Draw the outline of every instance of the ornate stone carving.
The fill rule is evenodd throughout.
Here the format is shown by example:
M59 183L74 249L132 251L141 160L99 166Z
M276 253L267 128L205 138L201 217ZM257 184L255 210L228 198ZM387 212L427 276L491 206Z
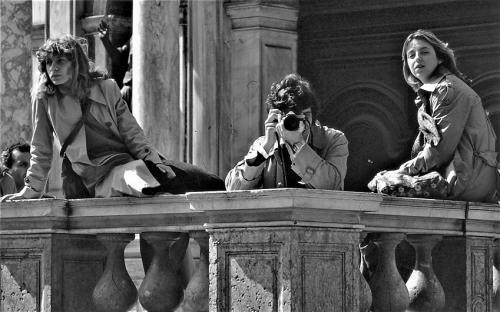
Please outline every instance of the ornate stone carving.
M491 286L488 285L489 280L488 273L489 267L486 265L491 262L489 260L489 253L487 248L480 246L472 246L470 252L471 259L470 262L471 276L470 280L471 286L471 304L472 312L480 312L489 310L489 296L488 291Z

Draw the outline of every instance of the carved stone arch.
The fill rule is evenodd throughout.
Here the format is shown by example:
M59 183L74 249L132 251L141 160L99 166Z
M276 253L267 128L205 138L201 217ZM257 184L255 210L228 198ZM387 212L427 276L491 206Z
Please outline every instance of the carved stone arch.
M403 96L389 87L379 82L365 82L351 85L327 97L328 101L323 104L319 119L325 124L341 130L345 133L349 142L349 153L347 174L345 185L345 190L366 191L369 180L379 171L396 167L405 158L409 158L409 147L414 136L416 125L412 125L408 117L408 100Z
M473 89L479 94L482 100L484 108L491 114L500 114L500 71L496 70L483 73L474 79L472 85Z
M482 100L483 106L488 113L493 127L497 136L497 151L500 146L500 71L496 70L486 72L480 75L473 80L472 87L478 94ZM498 158L500 159L500 154Z

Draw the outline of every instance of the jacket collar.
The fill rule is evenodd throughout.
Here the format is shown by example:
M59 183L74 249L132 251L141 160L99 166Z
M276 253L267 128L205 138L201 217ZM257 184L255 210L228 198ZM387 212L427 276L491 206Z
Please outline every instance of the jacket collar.
M102 83L99 81L95 81L90 89L90 90L88 98L94 102L99 103L103 105L107 105L106 99L104 93L103 95L103 90L100 86L99 84Z
M440 67L438 70L439 74L438 78L432 83L428 83L421 85L419 89L422 90L432 93L442 82L445 78L445 77L451 73L449 70L444 67Z

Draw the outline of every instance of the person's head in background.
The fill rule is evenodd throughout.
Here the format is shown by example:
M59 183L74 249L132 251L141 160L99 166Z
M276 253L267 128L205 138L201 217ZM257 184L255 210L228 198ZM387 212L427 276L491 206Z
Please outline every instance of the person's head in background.
M30 145L26 143L15 143L2 152L1 163L7 169L14 180L16 185L17 191L20 191L24 186L24 179L27 173L30 163Z
M93 69L93 64L88 58L86 52L86 39L80 38L69 35L65 35L60 37L52 39L48 39L36 53L39 64L38 68L41 74L38 87L34 89L34 96L41 98L54 94L56 90L65 94L70 94L81 100L86 98L93 80L97 78L106 78L106 73Z

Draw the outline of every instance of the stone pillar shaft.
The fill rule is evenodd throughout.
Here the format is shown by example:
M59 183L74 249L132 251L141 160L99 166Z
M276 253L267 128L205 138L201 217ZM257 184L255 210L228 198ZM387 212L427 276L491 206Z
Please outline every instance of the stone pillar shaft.
M182 144L179 133L180 125L184 117L180 115L179 100L179 0L165 1L138 0L133 2L133 44L132 48L133 56L133 113L147 136L158 150L169 159L182 160Z
M221 1L213 0L206 1L191 1L191 17L190 21L192 38L192 76L193 82L192 115L193 119L192 130L192 137L193 163L217 174L218 168L219 134L219 108L224 96L221 92L222 88L222 74L224 59L221 54L223 50L221 20L224 15Z

